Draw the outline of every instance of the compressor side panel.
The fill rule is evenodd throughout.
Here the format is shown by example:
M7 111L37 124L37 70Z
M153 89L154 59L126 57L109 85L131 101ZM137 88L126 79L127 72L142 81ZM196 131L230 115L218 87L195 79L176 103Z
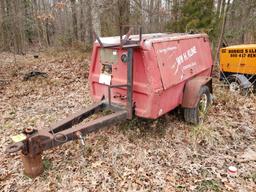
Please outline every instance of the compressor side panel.
M161 78L163 85L163 91L158 94L155 94L154 101L158 102L156 110L152 110L152 115L154 119L168 112L181 105L183 97L183 93L186 82L194 77L203 76L207 77L211 76L212 67L213 65L210 44L208 38L204 37L190 38L181 39L174 41L157 42L153 45L157 59L157 63L161 74Z
M199 38L182 39L175 41L163 42L155 43L154 48L157 56L158 64L161 74L162 82L163 80L164 89L167 89L173 86L185 81L198 74L212 67L212 63L211 52L209 45L209 41L204 36Z

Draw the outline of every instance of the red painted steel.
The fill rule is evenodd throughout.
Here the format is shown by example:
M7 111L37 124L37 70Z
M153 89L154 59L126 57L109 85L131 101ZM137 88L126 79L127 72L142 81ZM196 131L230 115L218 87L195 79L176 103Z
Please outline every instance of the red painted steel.
M202 76L203 77L210 77L213 63L212 62L210 43L206 34L166 34L151 34L143 35L141 43L139 48L134 50L134 75L133 100L135 103L135 114L140 117L155 119L182 104L184 89L186 82L190 80L194 77ZM91 61L89 78L91 94L94 100L98 101L104 97L108 98L108 85L99 83L100 75L102 72L102 65L100 57L100 49L102 49L96 40L94 47ZM126 84L127 78L127 63L121 62L121 55L128 51L120 48L103 48L112 50L114 55L117 55L118 59L115 64L112 64L111 85ZM126 105L126 88L113 88L111 91L111 101L117 104ZM120 37L111 37L107 38L102 38L102 42L114 44L119 42ZM132 40L138 38L138 36L131 36Z

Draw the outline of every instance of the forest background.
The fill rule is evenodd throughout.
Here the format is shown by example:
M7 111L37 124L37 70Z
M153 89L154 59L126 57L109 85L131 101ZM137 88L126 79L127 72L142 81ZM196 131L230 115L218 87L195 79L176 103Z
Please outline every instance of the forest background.
M0 0L0 51L11 51L18 54L24 54L31 49L35 51L35 47L39 50L49 47L64 48L71 47L80 48L89 51L93 41L93 30L100 36L106 36L119 35L121 25L140 25L143 29L143 33L162 32L206 32L210 36L214 50L223 30L225 43L230 44L252 43L256 40L256 23L255 19L256 9L256 1L252 0L151 0Z

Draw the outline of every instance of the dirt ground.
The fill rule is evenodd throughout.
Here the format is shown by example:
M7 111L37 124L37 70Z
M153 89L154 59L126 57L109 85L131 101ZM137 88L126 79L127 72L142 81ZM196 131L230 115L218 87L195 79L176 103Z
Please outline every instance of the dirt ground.
M60 147L45 152L43 156L45 171L41 176L33 180L24 175L19 155L15 154L5 154L4 150L11 141L10 136L17 134L27 127L43 128L60 119L64 118L69 114L89 105L91 101L89 96L87 79L88 75L89 56L76 51L56 52L41 53L37 59L31 53L24 56L17 56L7 53L0 54L0 170L0 191L91 191L237 191L241 192L256 191L256 95L245 97L230 94L222 84L215 79L214 86L214 102L205 123L197 127L184 123L177 113L171 113L155 121L137 119L107 128L97 133L86 136L85 140L86 145L82 147L78 141L67 143ZM34 77L27 81L23 80L25 74L33 70L46 72L48 77ZM227 168L232 165L236 166L239 173L235 176L227 175Z

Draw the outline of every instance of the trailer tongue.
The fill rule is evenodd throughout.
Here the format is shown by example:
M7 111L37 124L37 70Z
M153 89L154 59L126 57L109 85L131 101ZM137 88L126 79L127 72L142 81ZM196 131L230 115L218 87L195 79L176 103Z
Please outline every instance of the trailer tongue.
M39 175L43 172L43 166L41 158L43 151L63 144L69 141L80 139L83 145L83 136L98 130L114 123L128 119L132 119L134 115L145 118L156 119L177 107L183 107L185 120L195 124L201 123L210 103L210 94L212 91L211 80L212 62L210 45L207 34L168 34L162 33L142 35L140 27L139 35L131 35L131 30L123 37L121 32L120 37L99 38L95 33L97 41L94 44L89 76L90 90L95 103L89 107L45 129L25 129L22 134L14 139L15 143L8 146L6 150L9 153L21 151L21 156L24 167L25 174L31 177L35 177ZM109 110L113 113L83 123L84 120L105 109Z
M119 121L125 120L128 114L126 109L116 106L112 106L110 107L108 103L104 101L102 101L87 108L57 123L49 128L39 130L35 129L25 129L23 133L25 135L24 140L18 142L11 145L7 147L7 152L12 153L17 152L21 150L21 155L24 167L25 174L31 177L35 177L43 172L43 167L41 157L42 152L46 150L63 144L69 141L80 139L83 145L83 136L90 133L97 131L102 128ZM101 117L84 124L78 125L81 122L92 115L104 109L108 109L112 110L112 114Z

